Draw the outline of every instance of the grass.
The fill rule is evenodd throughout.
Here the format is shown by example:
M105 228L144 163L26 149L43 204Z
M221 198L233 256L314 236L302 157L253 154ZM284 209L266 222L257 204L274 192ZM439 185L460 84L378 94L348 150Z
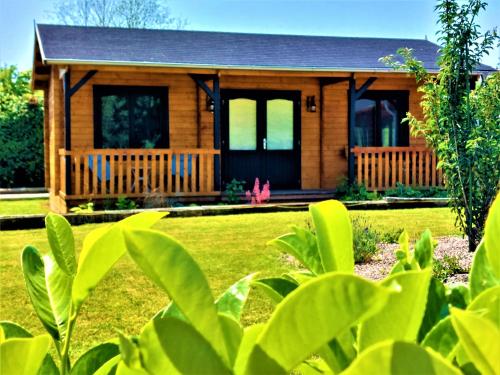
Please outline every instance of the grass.
M292 224L305 226L308 219L308 212L289 212L207 217L179 218L166 219L157 224L156 228L177 238L184 244L206 273L215 295L219 294L235 281L248 274L259 271L261 276L278 275L291 269L292 265L284 261L279 252L266 246L267 241L287 232L287 227ZM115 337L117 329L129 334L137 334L150 317L167 304L168 298L147 279L141 273L129 258L124 257L96 289L84 305L76 327L73 356L77 356L85 350L101 341ZM0 231L0 301L0 320L11 320L23 325L35 334L43 333L43 329L32 309L25 288L20 263L20 251L25 244L33 244L44 252L48 247L45 230ZM383 230L406 227L413 239L429 226L436 237L458 233L453 224L453 215L445 208L428 209L411 209L388 211L354 211L352 216L366 216L376 228ZM246 325L265 320L272 310L272 306L265 296L255 291L251 295L243 320ZM104 224L93 224L75 227L74 232L78 250L85 235Z
M45 214L49 212L49 206L48 199L23 199L21 200L0 200L0 216L16 215L29 214Z

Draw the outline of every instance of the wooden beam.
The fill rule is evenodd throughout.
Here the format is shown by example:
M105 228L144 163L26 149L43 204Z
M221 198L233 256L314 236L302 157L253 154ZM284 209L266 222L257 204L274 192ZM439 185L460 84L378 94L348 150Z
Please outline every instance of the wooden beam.
M221 144L221 105L220 86L219 75L212 75L190 74L190 76L196 83L214 102L214 110L213 114L214 122L214 131L213 135L214 147L215 150L220 150ZM220 155L215 155L214 167L215 190L221 190L221 162ZM206 83L207 80L212 80L213 84L213 88L211 90Z
M356 99L358 99L364 94L377 78L375 77L369 77L365 83L359 88L361 89L356 90Z
M72 96L86 83L97 73L97 70L90 70L70 89L70 97Z

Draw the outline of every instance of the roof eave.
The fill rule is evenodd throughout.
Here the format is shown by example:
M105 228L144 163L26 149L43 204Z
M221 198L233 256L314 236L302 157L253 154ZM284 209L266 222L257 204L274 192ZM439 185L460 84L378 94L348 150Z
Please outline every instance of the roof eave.
M65 59L52 59L48 58L43 61L47 64L68 65L90 65L113 66L122 66L170 68L206 69L223 70L227 70L231 69L238 70L260 70L283 71L312 72L336 72L391 73L398 73L392 68L381 68L337 67L304 67L282 66L267 66L245 65L231 65L197 64L173 63L143 62L138 61L134 62L128 61L116 61ZM437 73L437 70L428 70L432 73ZM401 73L409 73L406 71L398 71Z

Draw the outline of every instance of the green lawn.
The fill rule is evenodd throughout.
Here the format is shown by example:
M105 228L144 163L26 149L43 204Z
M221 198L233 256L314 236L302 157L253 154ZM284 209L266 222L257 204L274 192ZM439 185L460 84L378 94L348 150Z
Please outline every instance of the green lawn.
M48 199L24 199L22 200L0 200L0 216L16 215L29 214L45 214L49 212L49 206Z
M215 294L218 294L235 281L250 273L259 271L261 276L278 275L290 269L290 264L285 262L276 250L266 247L266 241L287 232L287 227L292 224L305 226L308 219L308 212L289 212L224 216L164 219L155 228L166 232L180 240L188 248L207 275ZM167 297L148 281L128 258L123 258L97 288L84 306L77 323L73 355L77 355L97 342L116 336L116 329L135 335L151 316L167 303ZM48 246L44 230L0 231L0 302L0 320L10 320L18 322L34 333L42 333L42 328L30 305L25 289L20 264L20 251L25 244L32 244L45 251ZM445 208L381 211L354 211L352 215L366 215L374 226L382 230L406 227L413 239L428 226L436 237L458 233L453 224L453 215ZM251 296L244 318L245 324L261 321L271 312L271 306L265 297L255 292ZM85 235L90 231L105 224L93 224L73 228L78 249Z

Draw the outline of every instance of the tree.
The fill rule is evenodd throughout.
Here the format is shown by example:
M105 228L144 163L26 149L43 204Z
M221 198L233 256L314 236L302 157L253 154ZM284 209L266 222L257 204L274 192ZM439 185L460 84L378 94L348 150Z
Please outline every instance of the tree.
M439 17L440 31L437 31L441 45L439 62L440 71L437 75L429 74L413 56L410 49L399 49L398 54L404 59L402 64L392 56L381 59L397 69L404 69L415 73L419 88L423 95L421 105L424 116L423 120L418 119L409 112L407 117L414 135L422 135L435 151L439 160L438 167L443 169L452 209L456 214L456 223L468 237L470 252L476 248L481 238L488 210L499 189L500 177L500 73L496 72L483 82L477 82L477 88L473 88L473 72L483 58L499 40L495 30L481 33L477 21L478 14L486 8L486 3L479 0L469 0L461 5L455 0L440 0L436 7Z
M42 99L34 96L30 87L31 71L19 72L15 66L0 68L0 183L0 187L29 186L44 186L43 119L43 106Z
M68 25L96 26L107 27L146 28L182 29L186 26L187 22L184 18L173 17L170 10L166 4L165 0L59 0L52 15L57 22Z

